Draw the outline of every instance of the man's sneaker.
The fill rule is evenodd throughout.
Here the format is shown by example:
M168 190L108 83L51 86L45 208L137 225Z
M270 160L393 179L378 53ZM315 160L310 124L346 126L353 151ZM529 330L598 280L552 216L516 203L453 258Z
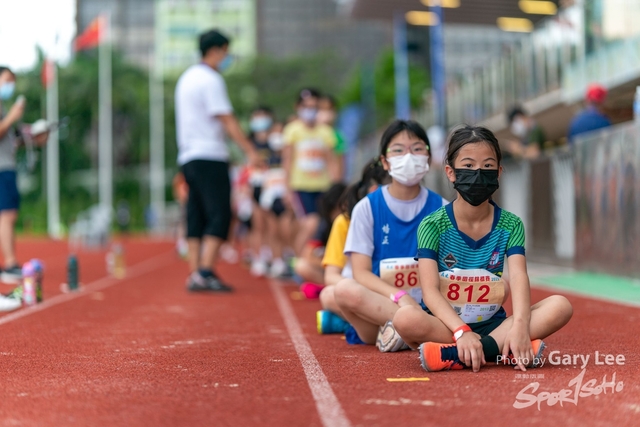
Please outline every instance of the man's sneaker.
M541 339L531 340L531 342L534 355L534 359L529 364L524 367L528 368L536 368L542 366L542 356L545 349L546 345ZM517 361L510 352L509 357L510 365L514 366L517 365Z
M0 296L0 311L2 312L6 312L15 310L21 307L22 303L20 299L12 298L13 297Z
M456 344L444 344L429 342L420 345L419 350L421 365L426 371L431 372L446 370L459 370L464 368L465 366L460 360L458 356L458 350Z
M339 316L329 311L325 310L317 311L316 320L317 318L317 329L319 334L330 334L345 333L350 325L349 323L344 320Z
M250 272L253 276L257 277L261 277L265 276L268 270L268 267L266 262L261 260L254 260L251 265Z
M269 274L270 278L278 278L283 276L287 273L288 267L287 269L287 265L282 258L276 258L272 263L270 267Z
M7 283L15 283L15 284L19 283L22 278L22 269L17 265L7 268L2 271L0 275L0 281Z
M380 352L394 352L411 349L402 339L398 333L393 326L391 321L387 321L379 330L376 342L376 346Z
M221 282L220 279L214 276L208 277L203 277L197 272L193 272L189 277L187 281L187 290L191 292L232 292L233 288Z

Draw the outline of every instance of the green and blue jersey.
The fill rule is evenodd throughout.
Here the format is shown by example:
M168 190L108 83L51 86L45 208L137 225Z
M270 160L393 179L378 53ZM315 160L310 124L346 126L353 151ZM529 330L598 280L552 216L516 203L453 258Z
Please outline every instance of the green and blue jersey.
M440 272L455 268L464 269L485 269L498 276L502 275L504 268L504 258L517 254L525 255L525 236L523 223L519 217L512 213L504 210L491 201L494 208L494 217L491 232L479 240L474 240L459 230L453 212L453 203L448 204L424 218L418 228L418 251L417 258L428 258L436 261Z

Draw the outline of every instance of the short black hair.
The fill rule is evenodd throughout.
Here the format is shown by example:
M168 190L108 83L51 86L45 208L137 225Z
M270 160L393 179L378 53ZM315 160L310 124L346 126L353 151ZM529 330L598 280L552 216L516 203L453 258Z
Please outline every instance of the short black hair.
M528 116L527 112L523 109L523 107L517 105L511 108L507 115L508 122L509 124L513 123L514 120L516 116L520 115L524 116Z
M230 41L228 37L224 35L216 29L213 29L208 31L201 34L199 38L199 48L202 56L204 57L208 51L212 48L221 48L230 44Z
M426 143L428 152L430 152L430 143L425 130L419 123L411 120L394 120L387 128L381 137L380 150L380 157L386 157L387 150L393 138L397 135L403 132L407 132L409 135L414 136Z
M320 99L323 100L329 101L329 102L334 110L337 110L338 108L338 104L337 99L333 96L329 94L323 94Z
M15 77L15 73L8 67L4 66L0 66L0 75L7 71L12 75Z
M310 97L318 99L322 96L319 90L312 88L303 88L305 89L301 89L298 95L296 105L300 105L304 100L305 99Z
M267 115L273 116L274 114L273 110L271 107L264 105L259 105L251 111L251 114L262 113L269 114Z

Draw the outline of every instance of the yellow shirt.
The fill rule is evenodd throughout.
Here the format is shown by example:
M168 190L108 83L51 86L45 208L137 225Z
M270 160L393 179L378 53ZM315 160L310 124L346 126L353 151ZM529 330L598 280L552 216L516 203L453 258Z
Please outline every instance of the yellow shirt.
M292 146L292 159L289 184L292 189L298 191L325 191L329 189L331 182L328 170L327 157L332 151L336 144L336 137L334 131L328 125L318 125L310 128L300 120L296 120L285 127L283 131L284 140L286 145Z
M322 262L323 267L330 265L344 268L348 260L347 256L343 253L346 242L350 221L344 214L340 214L334 221L331 230L325 249L324 256Z

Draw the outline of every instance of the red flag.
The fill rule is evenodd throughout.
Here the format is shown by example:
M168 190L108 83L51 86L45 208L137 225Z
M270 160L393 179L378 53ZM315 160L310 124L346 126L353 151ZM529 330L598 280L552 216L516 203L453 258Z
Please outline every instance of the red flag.
M105 19L102 15L92 20L83 33L78 36L75 40L74 45L74 50L77 51L88 49L91 49L99 45L103 37L103 30L105 27Z
M42 65L41 78L44 88L48 88L48 87L52 80L54 76L54 62L48 59L45 59Z

